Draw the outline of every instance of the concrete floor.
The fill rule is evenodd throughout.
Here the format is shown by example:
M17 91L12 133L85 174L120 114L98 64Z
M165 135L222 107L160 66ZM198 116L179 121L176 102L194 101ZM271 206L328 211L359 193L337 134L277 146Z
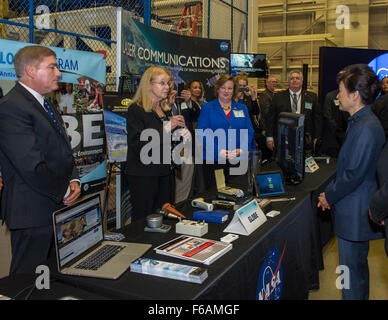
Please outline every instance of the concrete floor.
M335 272L338 265L338 255L337 238L333 237L326 245L323 250L324 270L321 270L319 274L320 280L320 289L311 291L309 295L309 300L341 300L341 291L336 286L336 280L339 276L339 274ZM388 300L388 259L385 253L384 246L384 239L380 240L370 241L370 249L368 257L370 276L370 300Z

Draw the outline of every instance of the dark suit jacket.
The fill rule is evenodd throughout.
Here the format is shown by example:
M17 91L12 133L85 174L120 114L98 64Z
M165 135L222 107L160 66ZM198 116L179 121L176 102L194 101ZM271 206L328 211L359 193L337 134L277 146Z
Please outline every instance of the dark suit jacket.
M243 96L242 103L246 106L247 106L248 111L252 125L255 131L259 132L261 128L260 127L259 121L257 120L260 113L258 102L258 100L253 101L250 95L248 95L244 94Z
M339 106L337 106L334 102L338 93L338 90L333 90L326 94L323 111L324 123L325 130L324 131L323 151L329 154L330 156L337 157L341 146L343 144L347 127L347 120L349 116L349 113L339 110Z
M272 100L274 95L267 87L259 96L259 102L261 115L260 122L261 128L263 128L263 130L266 130L266 123L270 108Z
M55 115L62 128L59 131L50 117L36 99L24 87L17 83L14 88L0 101L0 161L4 185L2 197L1 219L5 221L10 229L35 227L51 225L53 212L62 206L62 201L71 179L78 178L74 163L71 146L64 128L61 116L54 110Z
M379 121L371 110L370 106L366 106L349 118L349 122L344 143L340 151L337 164L338 163L335 177L325 190L326 199L332 207L332 211L334 224L334 230L337 236L350 241L364 241L375 239L382 238L382 233L378 231L377 224L372 224L368 217L368 210L371 198L377 189L377 185L375 176L378 160L385 140L383 130Z
M147 112L140 106L136 104L132 104L128 109L127 118L127 138L128 146L126 168L126 174L137 176L165 176L171 173L171 164L163 164L163 152L165 151L169 153L164 156L168 159L171 159L171 148L165 148L168 146L163 143L163 122L154 111ZM151 138L147 141L140 141L140 137L143 130L152 128L161 140L155 144L155 148L154 152L160 152L155 162L150 164L143 164L141 157L141 151L146 145L151 146Z
M309 135L312 141L316 138L321 139L322 133L322 114L320 106L318 103L318 99L316 94L302 89L301 94L301 114L305 115L304 129L305 135ZM282 91L275 94L272 100L270 109L267 118L267 137L274 137L276 146L277 128L277 123L278 117L281 112L292 112L290 98L289 89Z
M386 144L380 156L377 169L378 185L379 189L375 192L371 200L370 207L374 220L379 222L380 221L388 218L388 165L387 167L388 161L388 144Z
M388 165L387 167L388 159L388 144L386 143L384 148L380 156L378 163L377 171L378 185L378 189L373 195L370 204L370 208L373 219L378 222L384 220L385 224L385 238L386 236L385 245L385 250L388 257Z
M380 121L385 133L385 137L388 138L388 95L382 95L374 102L372 106L372 110Z

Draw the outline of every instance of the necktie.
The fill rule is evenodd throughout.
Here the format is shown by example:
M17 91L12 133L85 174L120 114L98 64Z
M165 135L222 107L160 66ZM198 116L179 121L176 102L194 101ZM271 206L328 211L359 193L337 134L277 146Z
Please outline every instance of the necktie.
M44 102L43 106L46 111L55 124L58 130L60 130L60 127L58 122L56 118L55 117L53 110L51 106L47 100L44 100Z
M297 96L294 92L293 97L292 112L295 113L297 112L297 107L298 101Z

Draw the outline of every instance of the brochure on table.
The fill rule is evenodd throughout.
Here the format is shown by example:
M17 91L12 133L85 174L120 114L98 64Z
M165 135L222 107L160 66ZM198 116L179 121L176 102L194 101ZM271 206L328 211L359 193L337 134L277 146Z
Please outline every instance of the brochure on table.
M131 263L131 272L134 272L168 278L185 281L197 283L202 283L208 276L207 270L201 267L198 267L174 263L152 259L146 258L138 258L137 260Z
M233 218L229 225L224 229L224 232L233 233L243 235L249 235L264 223L268 220L265 215L261 209L256 199L254 199L242 207L235 211Z
M232 249L232 245L221 242L220 241L210 240L202 238L183 235L153 249L157 252L157 253L173 257L204 264L208 265L215 261L227 252Z

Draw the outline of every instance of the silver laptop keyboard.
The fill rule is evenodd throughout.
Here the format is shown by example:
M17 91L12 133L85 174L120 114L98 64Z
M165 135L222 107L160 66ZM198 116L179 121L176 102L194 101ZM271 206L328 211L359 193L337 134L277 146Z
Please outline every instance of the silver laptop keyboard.
M98 269L117 254L123 249L125 248L125 246L113 245L105 245L99 249L93 254L75 267L76 269L91 270L96 270Z

